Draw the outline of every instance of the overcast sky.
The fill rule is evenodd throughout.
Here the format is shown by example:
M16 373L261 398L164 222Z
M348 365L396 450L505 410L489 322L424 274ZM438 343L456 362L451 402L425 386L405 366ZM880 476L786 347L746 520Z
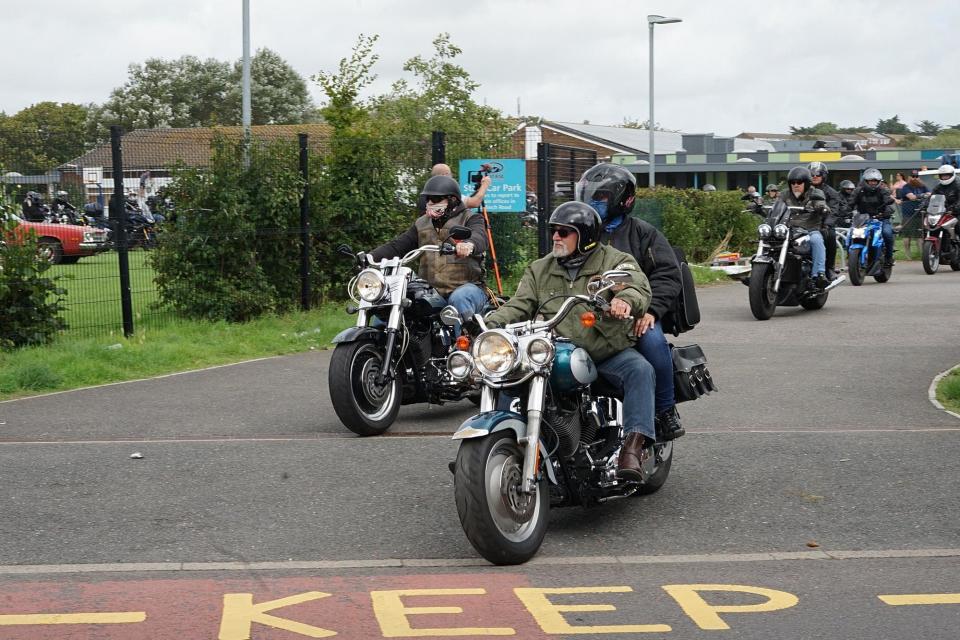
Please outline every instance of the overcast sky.
M960 70L957 62L960 4L954 0L929 0L917 3L859 0L712 0L666 0L601 3L584 0L403 0L251 0L251 48L269 47L307 78L321 70L334 71L361 34L379 34L376 94L404 75L401 64L416 54L431 55L433 37L446 31L464 52L458 61L481 85L475 98L515 116L519 97L522 114L563 121L618 125L626 118L644 120L648 117L648 34L646 15L652 13L681 17L682 23L656 26L656 120L666 128L731 136L743 131L785 132L792 125L809 125L820 121L869 126L896 113L910 126L924 118L944 125L960 123ZM187 54L233 61L242 53L242 0L50 0L39 4L2 0L4 32L0 45L3 72L0 87L0 110L10 114L39 101L101 103L127 79L127 66L154 57L173 59ZM307 80L316 101L323 102L317 85Z

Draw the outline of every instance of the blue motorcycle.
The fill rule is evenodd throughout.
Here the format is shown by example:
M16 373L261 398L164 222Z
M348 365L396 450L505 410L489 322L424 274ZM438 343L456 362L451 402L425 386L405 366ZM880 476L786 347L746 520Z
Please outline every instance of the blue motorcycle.
M884 257L885 253L885 244L882 233L882 220L870 216L864 213L855 212L846 242L846 248L848 256L848 274L852 285L860 286L866 277L871 276L879 283L887 282L892 274L892 266L885 265Z

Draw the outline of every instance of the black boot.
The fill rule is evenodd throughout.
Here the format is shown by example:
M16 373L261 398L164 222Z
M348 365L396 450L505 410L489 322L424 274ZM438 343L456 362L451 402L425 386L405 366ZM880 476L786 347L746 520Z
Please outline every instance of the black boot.
M618 459L618 467L617 476L622 479L640 482L644 479L641 470L642 465L649 455L645 447L645 442L646 438L640 432L630 432L626 437L622 446Z
M678 413L674 407L657 415L656 419L658 435L661 441L669 441L685 435L685 430L681 425Z

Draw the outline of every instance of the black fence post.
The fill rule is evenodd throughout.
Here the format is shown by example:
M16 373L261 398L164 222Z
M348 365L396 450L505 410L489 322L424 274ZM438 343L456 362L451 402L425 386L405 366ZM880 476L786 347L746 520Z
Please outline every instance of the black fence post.
M446 162L445 149L445 132L441 131L432 131L431 159L432 158L431 166Z
M550 167L550 144L540 142L537 147L538 173L538 202L539 206L537 231L539 256L541 257L547 254L550 246L547 231L547 221L551 211L551 196L552 190L549 184L551 172Z
M125 193L123 175L122 148L121 140L122 136L122 127L113 124L110 129L111 135L112 166L114 185L113 200L110 209L110 218L113 222L115 242L118 253L123 330L125 337L131 337L134 331L129 260L126 231L127 227L127 215L125 205Z
M309 209L309 191L308 150L307 146L308 135L304 133L298 134L299 142L299 165L301 176L303 180L303 188L300 201L300 239L301 243L300 252L301 305L302 310L306 311L310 309L311 294L310 271L310 232Z

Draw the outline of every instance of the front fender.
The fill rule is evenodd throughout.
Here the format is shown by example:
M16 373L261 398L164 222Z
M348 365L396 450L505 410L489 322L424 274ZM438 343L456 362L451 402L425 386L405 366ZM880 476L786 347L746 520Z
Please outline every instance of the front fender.
M751 264L764 263L774 263L775 261L773 257L768 255L755 255L751 260Z
M527 426L521 415L511 411L495 410L481 413L467 419L453 435L452 439L461 440L485 437L493 433L509 429L515 433L518 442L526 436ZM549 481L554 485L558 484L554 471L553 466L549 461L547 452L542 441L538 443L541 459L546 470Z
M378 329L373 327L359 327L355 326L346 329L337 334L331 341L334 344L347 343L368 338L376 338L383 332Z

